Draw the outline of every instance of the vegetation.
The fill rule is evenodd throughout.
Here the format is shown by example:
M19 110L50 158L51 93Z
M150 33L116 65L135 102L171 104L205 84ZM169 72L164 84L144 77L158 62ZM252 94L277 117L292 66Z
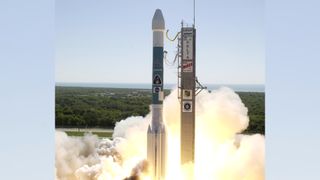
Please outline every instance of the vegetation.
M86 133L88 132L80 131L65 131L65 133L69 136L82 136ZM97 135L99 137L106 137L111 138L112 136L112 132L92 132L92 134Z
M131 116L145 116L149 111L149 106L151 103L151 93L149 89L100 88L78 87L56 87L56 106L55 111L56 119L55 121L56 127L98 128L113 128L116 122ZM246 131L246 133L264 133L265 129L264 122L265 118L264 103L264 93L248 92L238 92L239 95L249 111L248 112L250 119L250 123L249 127ZM169 95L169 90L165 90L165 95Z
M242 101L248 109L248 113L250 120L249 126L247 130L245 132L250 134L253 133L259 133L264 134L265 132L265 93L259 92L237 92L242 100Z

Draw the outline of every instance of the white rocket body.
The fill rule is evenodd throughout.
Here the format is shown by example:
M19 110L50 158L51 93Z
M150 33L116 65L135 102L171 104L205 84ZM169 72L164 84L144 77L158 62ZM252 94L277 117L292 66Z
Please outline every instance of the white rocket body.
M153 40L153 57L152 90L152 103L151 107L152 111L152 119L150 124L148 128L147 137L147 157L151 176L153 180L165 180L166 168L166 158L167 150L166 129L163 120L163 94L163 53L164 35L165 25L163 16L161 10L157 9L154 15L152 20Z

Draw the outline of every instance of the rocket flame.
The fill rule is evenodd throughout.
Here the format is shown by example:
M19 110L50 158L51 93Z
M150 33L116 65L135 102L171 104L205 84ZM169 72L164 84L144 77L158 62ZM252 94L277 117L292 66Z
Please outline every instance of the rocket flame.
M164 100L164 120L168 129L168 151L167 180L190 180L194 179L199 180L264 180L264 165L265 143L264 136L259 134L251 135L245 135L239 134L248 127L249 119L247 114L248 110L241 101L240 97L230 89L224 87L210 93L206 91L199 94L196 99L196 131L195 164L188 164L180 167L180 104L177 98L177 90L173 90L169 96ZM131 117L117 123L113 135L113 140L105 139L100 140L95 135L87 135L81 138L69 137L64 132L56 132L56 180L133 180L137 179L146 180L152 179L148 175L148 168L146 160L146 151L147 147L146 142L147 128L151 118L150 113L145 117Z

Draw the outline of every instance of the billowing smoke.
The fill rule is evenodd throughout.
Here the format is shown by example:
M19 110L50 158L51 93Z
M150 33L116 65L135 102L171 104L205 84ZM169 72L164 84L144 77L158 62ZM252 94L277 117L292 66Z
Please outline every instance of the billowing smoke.
M201 92L197 97L196 102L196 133L195 164L190 164L180 167L180 104L177 98L177 90L173 90L169 96L164 100L164 118L168 131L168 150L167 179L170 180L176 179L185 180L193 178L199 180L264 180L264 167L265 143L264 136L259 134L251 135L244 135L240 133L247 128L249 123L249 119L247 114L248 110L241 101L240 97L229 88L223 87L210 93L206 91ZM151 179L148 175L148 165L146 159L146 142L147 128L150 121L150 113L145 117L130 117L117 123L113 135L113 140L107 139L100 139L94 135L88 134L83 137L68 137L64 132L56 132L56 180L140 180ZM195 173L193 177L190 173L190 168L195 168Z

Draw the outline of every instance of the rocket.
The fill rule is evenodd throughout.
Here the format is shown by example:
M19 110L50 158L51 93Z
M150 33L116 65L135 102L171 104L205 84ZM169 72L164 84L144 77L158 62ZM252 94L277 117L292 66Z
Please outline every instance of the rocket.
M163 86L164 81L163 76L163 72L164 36L165 24L163 16L161 10L157 9L154 15L152 20L153 40L153 46L152 85L152 106L151 104L152 116L151 121L148 127L147 138L147 158L149 166L150 173L153 180L164 180L166 171L166 148L167 150L166 130L165 125L163 121L163 99L164 95Z

